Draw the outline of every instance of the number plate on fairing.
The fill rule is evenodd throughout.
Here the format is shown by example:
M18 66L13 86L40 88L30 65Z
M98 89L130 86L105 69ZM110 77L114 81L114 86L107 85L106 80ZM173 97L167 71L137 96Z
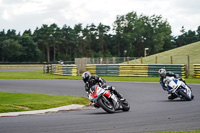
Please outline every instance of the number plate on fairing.
M111 95L110 91L108 90L107 89L104 93L105 96L109 98Z

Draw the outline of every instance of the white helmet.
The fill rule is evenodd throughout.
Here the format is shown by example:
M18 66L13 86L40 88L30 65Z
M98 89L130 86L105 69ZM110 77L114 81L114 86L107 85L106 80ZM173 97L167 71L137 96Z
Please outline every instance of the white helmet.
M85 72L82 74L82 78L85 83L89 80L91 76L90 72Z
M165 77L166 75L166 70L163 68L162 68L157 72L159 73L161 77Z

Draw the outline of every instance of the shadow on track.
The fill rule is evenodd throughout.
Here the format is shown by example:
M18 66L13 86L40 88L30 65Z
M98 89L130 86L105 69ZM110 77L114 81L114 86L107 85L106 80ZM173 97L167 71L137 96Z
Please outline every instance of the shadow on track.
M192 102L194 100L190 101L178 99L176 100L171 100L173 101L167 100L163 100L158 102L173 102L171 103L176 102Z

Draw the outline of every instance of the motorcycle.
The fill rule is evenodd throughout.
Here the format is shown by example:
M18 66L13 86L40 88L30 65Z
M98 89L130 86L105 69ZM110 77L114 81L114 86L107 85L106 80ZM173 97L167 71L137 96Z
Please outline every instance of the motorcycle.
M113 113L117 111L118 110L129 111L130 107L129 103L125 100L126 101L121 101L118 97L109 90L105 88L103 88L98 84L93 86L90 89L89 99L94 107L98 108L102 107L101 108L104 110L109 113Z
M184 100L191 101L194 97L192 93L192 91L190 87L183 81L179 78L180 79L176 79L173 77L166 77L166 79L164 79L164 83L166 84L169 94L174 94L182 100Z

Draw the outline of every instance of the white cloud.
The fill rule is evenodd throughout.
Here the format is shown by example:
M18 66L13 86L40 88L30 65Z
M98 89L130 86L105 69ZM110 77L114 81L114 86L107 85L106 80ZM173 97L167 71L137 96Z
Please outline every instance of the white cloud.
M3 19L8 20L10 19L10 16L8 12L7 11L3 11L2 15L1 16Z
M86 21L88 19L89 15L89 13L84 10L80 8L67 8L60 11L60 12L63 17L68 20L72 19L73 20L81 22L82 21Z
M47 8L48 7L44 6L41 4L31 2L27 2L23 4L14 5L16 6L12 7L13 13L13 15L18 15L16 16L20 15L24 15L29 14L29 15L34 14L40 14L44 13Z
M150 16L154 15L162 15L163 19L167 19L172 27L173 35L178 35L180 30L182 26L185 26L186 30L196 30L199 25L200 19L200 11L199 4L200 6L200 1L196 0L192 0L188 1L184 0L0 0L0 24L2 29L15 29L22 32L29 28L33 30L37 27L41 27L43 23L44 24L50 24L55 23L62 27L65 24L72 27L76 24L81 23L85 25L93 23L97 25L101 23L112 26L115 20L117 15L124 15L129 12L136 11L138 15L142 14Z
M43 23L46 24L59 23L53 18L47 18L43 20Z

